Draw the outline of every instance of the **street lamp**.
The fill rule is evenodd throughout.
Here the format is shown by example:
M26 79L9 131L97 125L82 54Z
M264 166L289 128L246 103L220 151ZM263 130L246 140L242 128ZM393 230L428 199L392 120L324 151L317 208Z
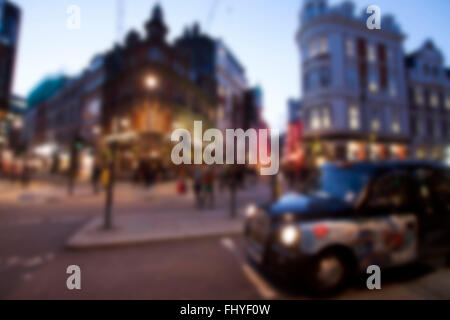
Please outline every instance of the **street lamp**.
M154 75L148 75L145 80L145 86L149 89L153 90L157 88L159 86L159 82L157 77Z

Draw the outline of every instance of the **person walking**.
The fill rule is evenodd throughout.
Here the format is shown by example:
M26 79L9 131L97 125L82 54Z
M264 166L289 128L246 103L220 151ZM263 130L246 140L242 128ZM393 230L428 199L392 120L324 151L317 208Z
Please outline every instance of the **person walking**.
M209 168L206 172L203 177L203 184L205 195L205 203L209 203L208 204L210 208L214 208L215 200L215 194L214 190L215 180L215 174L213 169Z
M193 173L193 188L195 195L196 205L198 209L202 209L204 204L203 199L203 176L201 170L197 169L195 169Z
M100 191L99 184L102 172L102 170L98 160L96 160L92 171L91 181L93 189L94 194L97 195Z

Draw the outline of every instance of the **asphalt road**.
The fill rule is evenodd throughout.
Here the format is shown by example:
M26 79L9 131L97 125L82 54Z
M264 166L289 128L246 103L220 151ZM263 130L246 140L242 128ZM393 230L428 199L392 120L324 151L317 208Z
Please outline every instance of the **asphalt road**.
M34 205L32 203L0 205L0 299L235 299L239 300L254 299L307 299L301 287L275 281L263 275L246 261L243 253L241 237L200 239L196 240L165 242L133 247L76 252L63 249L66 239L91 218L101 212L102 206L101 198L86 198L54 203ZM364 284L364 279L357 279L349 289L336 298L341 299L450 299L450 268L433 269L414 266L390 271L383 271L381 291L369 291ZM69 265L81 266L82 291L69 291L66 286L66 270ZM122 210L141 208L151 208L151 202L138 203L130 201L121 203L118 207ZM154 205L165 205L161 202Z

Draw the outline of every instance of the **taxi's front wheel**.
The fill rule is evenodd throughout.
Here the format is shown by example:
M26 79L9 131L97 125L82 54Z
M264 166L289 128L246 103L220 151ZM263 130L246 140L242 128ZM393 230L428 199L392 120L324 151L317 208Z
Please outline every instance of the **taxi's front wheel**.
M313 295L324 296L335 294L339 292L345 288L352 273L352 265L347 256L337 250L328 250L312 259L305 279L309 290Z

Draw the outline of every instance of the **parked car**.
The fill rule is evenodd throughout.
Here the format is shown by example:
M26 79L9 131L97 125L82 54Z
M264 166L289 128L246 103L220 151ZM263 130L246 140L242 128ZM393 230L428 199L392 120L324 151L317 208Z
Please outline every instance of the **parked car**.
M450 169L440 164L424 162L381 162L383 163L335 164L325 165L315 181L302 193L287 194L275 203L248 207L245 227L246 250L250 259L264 268L276 273L292 276L300 276L309 289L318 294L328 294L342 289L351 277L360 272L365 272L368 266L375 265L384 268L404 265L436 255L448 255L450 251Z

